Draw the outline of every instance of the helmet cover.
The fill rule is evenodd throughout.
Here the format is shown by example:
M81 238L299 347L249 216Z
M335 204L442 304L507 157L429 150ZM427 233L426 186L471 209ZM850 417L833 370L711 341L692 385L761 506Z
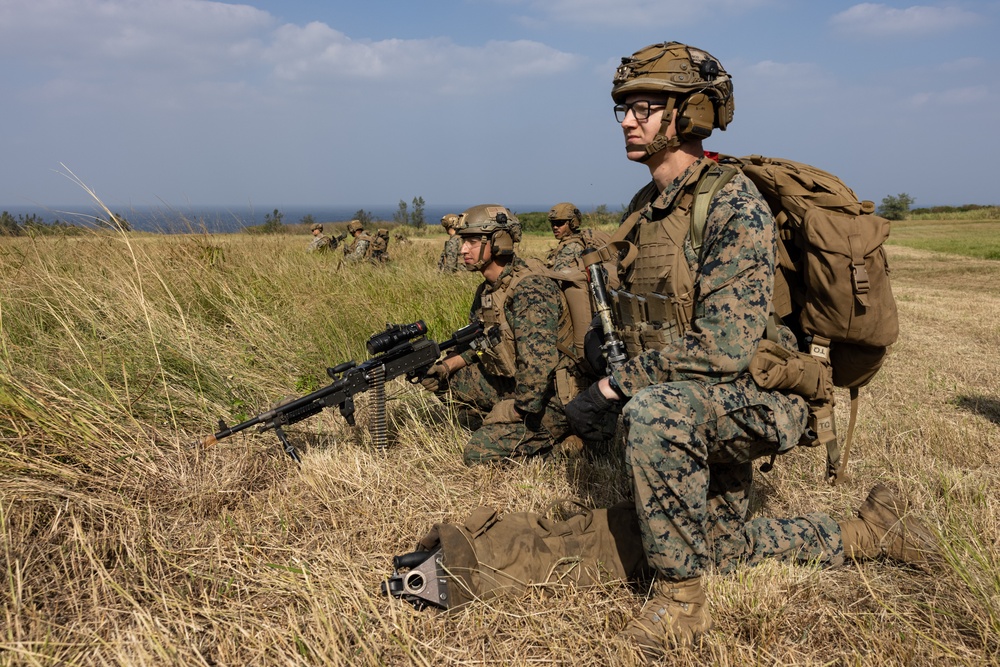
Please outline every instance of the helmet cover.
M548 219L550 223L555 222L563 222L568 221L572 230L577 230L581 224L582 218L581 212L574 204L567 202L563 202L557 204L551 208L548 214Z
M724 130L732 119L734 110L733 89L731 77L716 58L705 51L676 42L667 42L647 46L628 57L623 57L613 79L612 96L616 103L621 103L628 94L635 92L664 93L684 98L700 93L704 94L711 102L714 112L710 121L712 127Z

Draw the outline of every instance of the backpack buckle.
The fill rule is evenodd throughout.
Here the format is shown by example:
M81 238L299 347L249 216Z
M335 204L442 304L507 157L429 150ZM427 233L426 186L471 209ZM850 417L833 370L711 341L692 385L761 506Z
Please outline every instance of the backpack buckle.
M852 264L852 282L855 295L856 294L867 294L870 289L870 281L864 264Z

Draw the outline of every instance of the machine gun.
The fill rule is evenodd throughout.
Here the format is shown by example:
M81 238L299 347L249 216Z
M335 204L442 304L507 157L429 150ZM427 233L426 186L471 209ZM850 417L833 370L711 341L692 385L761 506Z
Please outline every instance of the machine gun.
M355 408L353 396L373 389L375 393L375 414L372 427L372 435L377 448L384 450L387 444L384 384L388 381L405 374L410 381L418 381L427 369L437 361L444 350L470 345L483 333L482 323L476 322L460 329L441 345L426 337L427 325L421 320L411 324L401 325L390 324L384 331L374 335L367 340L367 350L374 356L360 364L352 360L327 369L327 374L334 382L308 395L286 402L230 428L221 418L218 423L219 431L201 441L203 446L210 446L227 437L254 426L261 432L272 430L276 433L286 453L298 463L302 463L298 453L288 440L282 427L300 422L320 412L325 408L336 406L347 422L353 426Z

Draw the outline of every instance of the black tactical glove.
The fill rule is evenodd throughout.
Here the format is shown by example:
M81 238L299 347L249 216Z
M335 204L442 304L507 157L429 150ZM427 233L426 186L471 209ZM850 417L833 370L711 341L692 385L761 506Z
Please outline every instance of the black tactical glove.
M596 381L564 407L564 412L573 432L585 440L595 442L611 439L615 434L618 418L622 408L622 401L618 400L614 401L604 398Z

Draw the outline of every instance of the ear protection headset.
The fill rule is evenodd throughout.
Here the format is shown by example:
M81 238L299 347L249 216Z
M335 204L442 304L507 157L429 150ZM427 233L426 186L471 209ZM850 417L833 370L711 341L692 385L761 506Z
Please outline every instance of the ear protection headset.
M497 230L491 237L491 252L494 257L501 258L507 258L513 256L514 252L514 239L508 230ZM501 226L506 226L508 221L507 215L501 211L496 214L496 223Z
M677 135L681 141L693 140L703 140L709 137L714 127L725 130L733 114L733 104L731 95L724 99L713 89L711 96L702 91L695 92L680 101L676 122ZM699 63L699 74L703 80L712 81L719 75L719 63L712 58L708 58Z

